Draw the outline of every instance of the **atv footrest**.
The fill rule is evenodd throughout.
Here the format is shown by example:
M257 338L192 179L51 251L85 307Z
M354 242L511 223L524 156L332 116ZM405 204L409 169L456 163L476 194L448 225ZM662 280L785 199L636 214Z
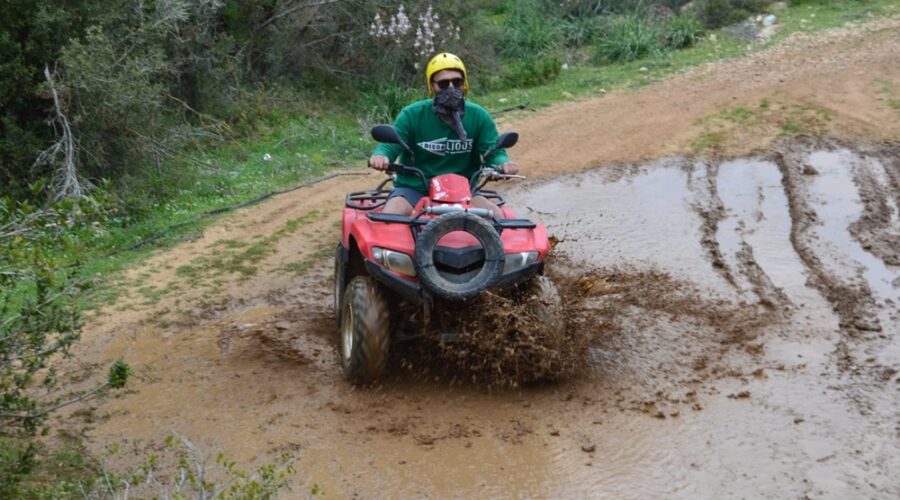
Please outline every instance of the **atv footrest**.
M495 222L496 226L503 229L532 229L536 227L536 224L532 221L528 219L497 219Z
M369 219L375 222L396 223L411 225L415 224L418 225L426 225L431 219L421 219L397 214L393 214L377 212L371 212L367 214Z

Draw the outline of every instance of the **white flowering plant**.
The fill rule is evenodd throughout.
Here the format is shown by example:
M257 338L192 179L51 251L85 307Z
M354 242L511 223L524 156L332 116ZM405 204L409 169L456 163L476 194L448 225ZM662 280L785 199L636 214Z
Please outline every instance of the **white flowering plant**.
M381 50L385 52L383 60L399 63L393 72L400 71L417 70L423 67L426 61L437 52L452 51L461 39L460 27L449 20L442 19L431 3L420 6L414 6L409 9L401 2L395 11L381 12L376 13L369 27L368 34L379 46Z

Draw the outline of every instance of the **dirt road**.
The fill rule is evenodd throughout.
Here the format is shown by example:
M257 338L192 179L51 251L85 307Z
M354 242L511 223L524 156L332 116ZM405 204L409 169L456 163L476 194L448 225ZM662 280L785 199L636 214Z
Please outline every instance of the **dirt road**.
M560 240L555 278L579 292L579 310L603 319L590 330L589 372L568 382L502 391L459 385L396 368L378 388L354 389L340 378L331 303L331 260L343 193L375 184L378 176L337 178L245 210L210 226L196 239L159 254L127 273L124 297L90 319L75 356L87 365L105 364L121 355L137 372L129 393L99 403L85 436L96 453L112 442L122 443L121 465L160 447L166 436L176 431L212 454L220 450L245 465L266 463L285 450L298 457L291 495L301 496L314 483L331 497L493 496L898 498L900 489L900 219L900 19L893 18L789 41L751 57L704 66L652 86L509 118L502 124L523 134L514 153L533 180L510 189L507 196L523 215L543 221ZM815 133L823 138L780 139L792 131ZM700 146L712 147L712 154L685 157Z

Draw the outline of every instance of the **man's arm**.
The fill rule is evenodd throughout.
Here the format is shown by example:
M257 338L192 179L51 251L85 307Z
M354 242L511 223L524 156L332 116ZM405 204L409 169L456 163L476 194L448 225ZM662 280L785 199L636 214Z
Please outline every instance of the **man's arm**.
M384 170L404 152L401 144L381 143L375 149L369 161L369 165L376 170ZM412 138L410 113L404 108L397 117L393 125L402 140L409 145Z
M482 156L491 148L497 145L499 134L495 123L487 111L483 109L483 115L480 124L478 147L479 152ZM497 149L487 161L488 164L497 169L502 173L513 174L518 173L518 165L514 162L510 160L508 155L504 149Z

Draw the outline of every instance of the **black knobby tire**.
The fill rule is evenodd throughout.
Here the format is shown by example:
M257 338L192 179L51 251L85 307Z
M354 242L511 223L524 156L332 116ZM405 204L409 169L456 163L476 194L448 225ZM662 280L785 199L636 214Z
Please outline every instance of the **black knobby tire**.
M337 326L340 327L342 314L343 297L346 285L347 267L347 262L344 261L343 254L343 245L338 243L335 254L334 283L334 310Z
M374 279L368 276L357 276L347 285L344 295L341 316L341 357L344 376L353 384L367 384L377 379L382 373L386 365L390 342L389 315L388 305L380 286Z
M465 212L452 212L440 216L431 221L420 233L416 241L415 256L414 261L417 273L423 285L436 296L453 301L461 301L472 297L483 290L492 286L502 273L505 257L502 241L496 230L482 218ZM439 240L447 234L456 231L463 231L471 234L480 241L485 253L485 261L478 273L469 281L462 283L455 283L443 277L434 264L433 254Z

